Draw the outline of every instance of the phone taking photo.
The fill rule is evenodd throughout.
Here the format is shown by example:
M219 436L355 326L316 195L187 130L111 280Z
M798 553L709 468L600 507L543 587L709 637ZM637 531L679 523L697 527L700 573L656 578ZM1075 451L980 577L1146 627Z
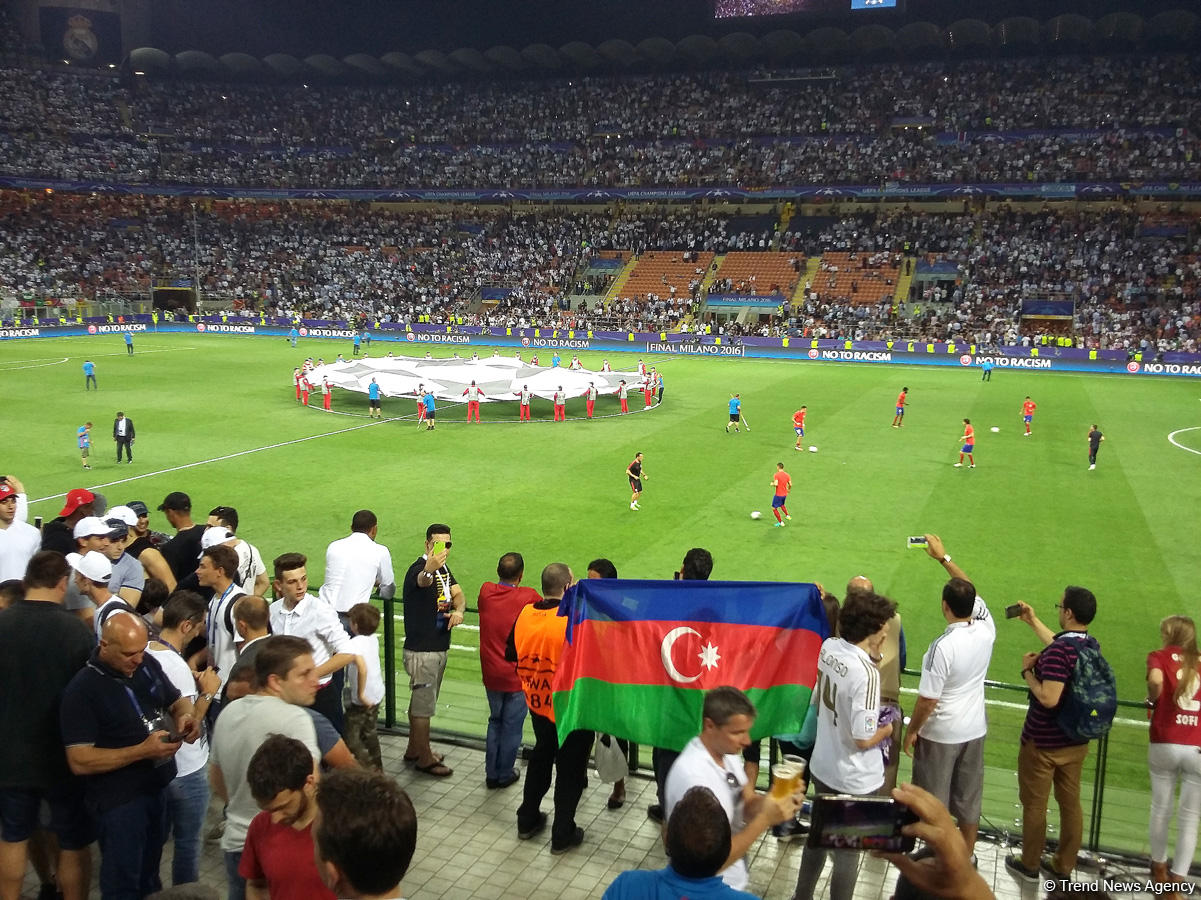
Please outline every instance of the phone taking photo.
M442 553L447 549L445 542L438 541L433 543L433 547L432 551L434 555Z
M1021 603L1008 606L1005 609L1005 615L1007 619L1011 619L1020 617L1022 610Z
M821 794L814 799L811 815L811 827L806 846L823 849L879 850L889 852L910 852L914 849L916 838L902 834L902 827L918 822L918 817L914 812L893 799L882 797Z
M907 545L909 549L925 549L928 545L928 539L924 536L910 536L908 538Z

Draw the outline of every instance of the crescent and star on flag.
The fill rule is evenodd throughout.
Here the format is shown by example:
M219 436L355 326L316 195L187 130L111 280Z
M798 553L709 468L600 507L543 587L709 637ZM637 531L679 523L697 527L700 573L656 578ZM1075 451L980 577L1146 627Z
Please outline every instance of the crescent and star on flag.
M685 675L676 666L672 659L673 645L682 637L689 634L701 638L700 633L691 627L685 626L679 626L669 631L665 636L661 644L661 659L666 672L674 681L685 684L699 680L705 668L711 670L717 668L720 657L717 646L710 641L705 644L697 655L702 670L693 675Z

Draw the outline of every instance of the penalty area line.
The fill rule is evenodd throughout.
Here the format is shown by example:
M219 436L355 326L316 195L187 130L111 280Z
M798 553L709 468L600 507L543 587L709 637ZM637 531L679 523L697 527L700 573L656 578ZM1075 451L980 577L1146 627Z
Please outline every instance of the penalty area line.
M216 457L175 466L95 485L94 488L105 488L202 466L217 462L233 459L257 453L351 432L375 426L395 420L382 418L367 423L291 440L266 445ZM32 504L65 497L65 492L28 501Z
M1201 455L1201 451L1184 445L1180 443L1175 439L1176 435L1182 434L1188 432L1201 430L1201 426L1194 426L1176 430L1172 432L1167 436L1170 443L1178 448L1197 455Z

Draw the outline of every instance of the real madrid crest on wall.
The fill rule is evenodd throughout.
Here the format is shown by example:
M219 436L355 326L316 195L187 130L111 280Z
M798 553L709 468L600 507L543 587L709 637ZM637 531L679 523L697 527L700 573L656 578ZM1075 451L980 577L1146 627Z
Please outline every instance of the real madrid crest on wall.
M93 30L91 19L84 15L77 14L70 17L67 22L68 26L62 40L64 50L67 57L74 61L83 62L91 62L96 58L99 46L99 41Z

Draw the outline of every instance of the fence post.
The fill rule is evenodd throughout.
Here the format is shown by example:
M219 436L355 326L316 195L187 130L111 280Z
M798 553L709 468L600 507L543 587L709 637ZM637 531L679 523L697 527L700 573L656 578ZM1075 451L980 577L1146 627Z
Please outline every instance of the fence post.
M395 641L394 598L389 597L382 600L384 624L384 667L386 675L385 714L385 727L394 728L396 724L395 647Z
M1104 790L1107 765L1108 733L1100 737L1097 742L1096 762L1088 839L1088 847L1091 852L1096 853L1100 844L1101 826L1101 820L1104 802Z

